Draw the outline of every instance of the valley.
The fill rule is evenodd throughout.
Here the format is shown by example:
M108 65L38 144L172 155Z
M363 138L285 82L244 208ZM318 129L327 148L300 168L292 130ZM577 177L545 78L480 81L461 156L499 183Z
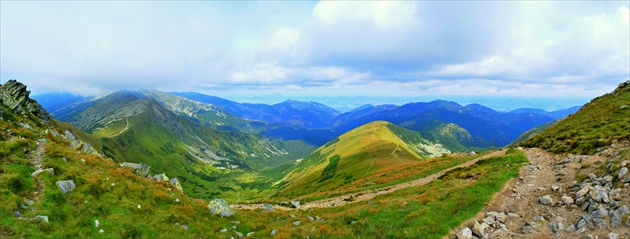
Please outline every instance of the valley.
M261 238L501 238L512 237L535 238L561 238L585 235L604 237L611 235L627 237L628 217L630 145L626 123L630 115L624 106L630 104L630 83L623 83L613 92L595 99L567 118L554 119L532 113L500 113L478 105L460 106L451 102L440 101L403 106L367 107L343 114L314 104L286 102L277 106L249 106L246 111L265 111L279 120L270 122L248 119L214 105L155 91L120 92L72 103L58 109L51 115L29 97L25 85L12 81L2 87L1 158L2 196L0 237L63 237L146 238L159 233L160 237ZM495 142L500 149L493 151L476 126L505 137L510 132L520 132L524 135L508 148L500 139ZM299 122L304 116L286 117L285 110L292 107L308 116L321 109L331 121L325 123ZM312 133L333 138L322 144L298 138L287 140L293 132ZM293 128L286 135L266 136L261 133L276 128ZM380 119L384 117L400 124L379 120L371 121L345 131L343 127L370 119ZM606 134L592 133L589 128L601 128ZM216 199L224 199L227 204L216 204ZM601 109L608 109L611 113L603 115ZM455 121L447 121L450 117L463 118Z

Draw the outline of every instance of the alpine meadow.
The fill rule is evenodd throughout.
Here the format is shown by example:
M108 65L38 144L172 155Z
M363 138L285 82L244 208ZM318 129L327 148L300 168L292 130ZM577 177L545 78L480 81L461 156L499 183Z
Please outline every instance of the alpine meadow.
M628 1L249 1L0 1L0 238L226 238L325 238L583 238L630 239L630 9Z

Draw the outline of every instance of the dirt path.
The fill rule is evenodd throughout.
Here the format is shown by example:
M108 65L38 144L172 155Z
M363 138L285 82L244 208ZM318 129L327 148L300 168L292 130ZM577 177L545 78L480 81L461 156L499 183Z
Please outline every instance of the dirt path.
M336 207L359 202L370 200L377 196L391 193L403 189L413 187L422 186L435 180L449 171L459 168L467 167L472 165L478 161L484 159L505 154L506 150L494 152L489 154L452 167L431 175L415 180L391 186L376 189L372 189L360 192L353 193L335 197L306 203L300 206L300 210L307 210L313 208L323 208ZM251 210L262 209L263 204L231 204L232 209ZM285 210L294 210L290 208L276 207L276 209Z
M582 209L573 205L547 206L539 203L539 198L546 195L550 195L554 203L560 200L563 195L575 196L575 192L570 191L574 185L576 171L584 164L593 163L597 161L606 162L608 157L596 156L576 156L556 155L537 148L524 150L530 163L519 171L520 177L510 180L501 191L494 195L485 208L480 211L476 216L464 222L458 227L453 229L446 238L456 238L455 234L465 227L472 227L476 220L480 222L486 217L486 212L508 212L516 214L520 217L509 217L505 223L507 230L501 232L496 229L488 233L490 238L508 238L513 237L520 238L579 238L583 235L589 234L604 239L609 232L613 232L623 235L619 238L624 238L627 228L595 228L579 235L575 233L569 233L562 230L555 234L544 222L541 227L534 227L534 233L524 233L522 229L537 217L543 217L548 222L554 221L563 224L565 228L572 224L575 224L583 213ZM629 200L623 200L622 204L627 202Z
M128 118L125 118L126 122L126 125L124 129L123 129L119 132L111 136L108 137L114 138L112 137L116 137L123 133L127 130L128 130L129 126Z
M46 139L40 139L37 143L36 149L31 153L33 155L29 160L32 165L38 170L43 169L43 158L45 151L45 147ZM40 178L37 176L34 178L35 184L35 190L27 196L29 201L36 202L40 200L40 196L45 188L44 184ZM43 172L46 173L48 172Z

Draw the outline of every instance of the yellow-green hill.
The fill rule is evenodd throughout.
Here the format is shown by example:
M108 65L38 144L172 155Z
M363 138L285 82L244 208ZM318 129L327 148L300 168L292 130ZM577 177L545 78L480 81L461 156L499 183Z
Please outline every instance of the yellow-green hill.
M321 147L297 164L291 172L286 175L282 181L278 182L281 189L276 196L283 197L290 197L305 196L349 189L380 182L384 178L392 178L388 174L395 169L411 167L427 159L451 152L441 145L433 143L423 138L419 133L405 129L384 121L376 121L356 128L340 136L336 139Z

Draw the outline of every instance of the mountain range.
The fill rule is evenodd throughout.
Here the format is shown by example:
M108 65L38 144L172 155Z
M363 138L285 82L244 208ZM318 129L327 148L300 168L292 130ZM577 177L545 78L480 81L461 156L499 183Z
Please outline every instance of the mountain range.
M299 191L290 187L280 190L283 184L272 187L262 185L280 181L294 185L312 184L312 181L298 182L286 174L293 175L304 170L304 164L319 165L318 170L334 156L338 154L340 162L352 162L352 151L321 156L331 149L323 149L313 152L316 147L331 146L330 142L357 133L359 126L379 122L390 133L382 133L408 140L397 141L385 140L380 143L369 144L368 148L386 145L390 152L396 148L404 150L395 154L412 162L453 152L481 151L493 146L500 147L509 143L520 135L533 127L553 121L551 117L534 113L521 113L499 112L477 104L462 106L454 102L438 100L425 103L412 103L400 106L392 105L366 105L344 113L315 102L285 101L274 105L238 103L220 98L196 93L167 93L154 90L138 91L120 91L101 96L76 100L71 95L62 108L58 103L51 107L51 116L89 134L85 138L100 152L118 161L127 161L152 165L152 173L163 172L178 177L185 189L190 189L190 195L201 198L208 198L218 195L229 195L240 198L240 191L250 191L251 199L273 196L288 196L287 190L297 197ZM346 180L350 186L371 175L367 174L362 176L356 175ZM347 140L333 146L359 143ZM385 158L389 155L374 154L371 158ZM378 172L382 169L377 166L371 172ZM322 173L315 170L313 175Z
M447 101L378 106L366 105L346 113L338 112L325 123L306 120L308 114L314 118L335 114L316 103L284 102L278 105L251 107L281 119L276 122L246 119L220 106L158 91L123 91L67 103L50 114L30 97L25 85L10 80L0 91L0 236L10 238L42 238L47 237L80 238L198 237L226 238L264 237L363 238L372 236L402 238L458 236L470 232L476 236L493 235L500 237L519 234L536 238L552 235L553 225L526 230L540 214L553 211L571 226L578 227L585 217L577 218L586 209L591 216L603 209L614 213L601 219L611 227L584 227L582 232L556 231L569 238L586 231L593 234L624 232L630 225L624 221L628 200L627 167L629 158L630 82L621 83L615 91L594 99L576 112L558 120L537 113L500 112L475 104L463 106ZM613 200L598 202L599 208L583 209L566 199L584 190L603 191ZM306 134L314 132L333 138L317 147L301 139L283 140L291 134L270 137L261 133L280 128ZM519 131L527 132L514 145L543 148L559 154L552 156L538 149L471 152L487 149L493 137L497 146ZM508 212L503 231L483 229L484 225L496 229L501 216ZM561 198L562 202L548 205L543 202L548 197ZM541 185L550 185L533 190L524 180ZM503 211L483 213L484 208L494 206ZM484 222L466 223L482 214ZM596 156L570 155L566 153L591 154ZM492 132L490 138L484 138L484 132ZM315 124L328 125L320 129Z

